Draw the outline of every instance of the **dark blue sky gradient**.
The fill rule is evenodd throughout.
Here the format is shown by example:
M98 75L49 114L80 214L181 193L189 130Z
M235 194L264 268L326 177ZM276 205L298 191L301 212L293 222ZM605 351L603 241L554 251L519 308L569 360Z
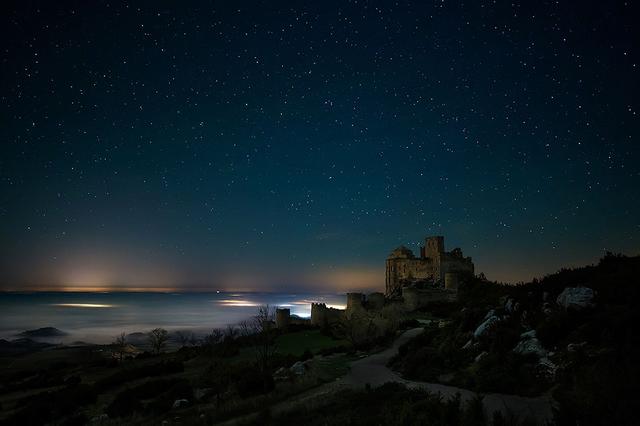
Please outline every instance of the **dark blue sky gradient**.
M0 287L9 289L97 287L120 288L158 287L251 289L379 287L384 281L384 257L397 245L415 246L427 234L445 235L447 248L460 246L489 278L508 281L527 280L565 266L593 262L606 250L638 254L640 237L640 149L638 145L638 57L632 7L622 2L532 2L497 5L492 2L307 2L197 2L152 2L121 2L8 2L2 21L0 125Z

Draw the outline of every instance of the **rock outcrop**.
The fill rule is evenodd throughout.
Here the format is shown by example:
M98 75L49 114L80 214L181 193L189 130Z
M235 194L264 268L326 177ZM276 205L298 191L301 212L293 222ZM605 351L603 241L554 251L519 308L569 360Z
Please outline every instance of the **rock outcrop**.
M585 287L566 287L556 299L556 303L566 309L576 310L580 310L591 307L593 306L594 292L591 288Z

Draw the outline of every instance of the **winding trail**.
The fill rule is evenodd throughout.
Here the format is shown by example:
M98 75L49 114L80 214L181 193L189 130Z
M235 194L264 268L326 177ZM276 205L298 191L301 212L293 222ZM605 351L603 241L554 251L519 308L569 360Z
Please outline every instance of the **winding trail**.
M400 383L412 389L422 389L434 394L440 394L443 399L453 398L458 393L463 403L475 398L477 394L469 390L435 383L419 382L404 379L387 367L388 361L397 353L400 346L421 333L424 329L420 327L406 331L398 337L390 347L380 352L352 362L350 371L344 376L334 382L326 384L302 393L272 406L270 410L275 415L281 414L303 406L310 408L323 405L330 400L330 396L341 389L357 389L364 388L367 384L374 387L390 382ZM552 399L546 395L534 398L523 397L514 395L491 393L484 394L483 403L487 414L490 420L493 412L500 411L509 419L516 419L520 421L527 419L534 420L537 425L544 425L552 421ZM238 418L222 423L228 425L237 424Z
M376 387L388 382L402 383L409 388L426 390L431 393L438 394L447 399L459 394L463 402L469 401L477 395L476 393L465 389L434 383L419 382L404 379L387 367L388 361L397 353L400 346L421 333L424 328L414 328L403 333L388 349L353 362L349 373L340 379L336 384L358 388L367 384ZM484 395L483 403L489 416L495 411L499 411L508 416L513 416L521 421L527 418L535 420L537 424L544 424L552 420L552 399L546 395L533 398L507 394L489 393Z

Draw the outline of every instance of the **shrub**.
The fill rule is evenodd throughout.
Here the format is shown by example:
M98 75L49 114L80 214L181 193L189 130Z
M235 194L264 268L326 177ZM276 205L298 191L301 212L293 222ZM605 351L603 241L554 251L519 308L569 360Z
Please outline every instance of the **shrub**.
M174 360L169 360L158 363L141 366L128 366L107 377L97 381L95 384L96 389L100 392L107 388L115 386L144 377L154 377L172 374L179 373L184 371L184 366L182 362Z
M569 314L564 311L556 311L540 322L536 329L536 335L543 345L549 347L553 347L566 338L571 330L573 325Z
M267 393L274 389L275 385L272 374L264 373L259 369L255 367L250 367L244 371L238 379L236 383L238 394L243 398L257 395Z
M188 381L184 379L162 379L158 380L149 381L133 388L128 388L118 393L105 412L112 418L129 416L137 411L143 411L156 413L160 413L169 410L175 400L183 398L193 399L193 391ZM155 399L145 406L141 401L154 398Z
M20 408L6 420L7 424L34 425L39 425L47 423L56 422L65 417L75 412L78 408L96 401L97 396L91 386L85 385L78 385L64 388L58 391L51 391L39 393L20 400L16 406Z

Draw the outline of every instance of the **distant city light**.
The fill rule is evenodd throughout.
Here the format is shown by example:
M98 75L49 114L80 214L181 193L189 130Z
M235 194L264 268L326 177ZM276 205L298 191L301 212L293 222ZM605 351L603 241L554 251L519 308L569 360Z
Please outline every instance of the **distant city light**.
M237 299L227 299L223 300L217 301L218 304L222 306L237 307L255 307L259 306L259 304L248 300Z
M63 307L82 308L112 308L116 305L106 304L82 303L59 303L57 304L53 304L53 306Z

